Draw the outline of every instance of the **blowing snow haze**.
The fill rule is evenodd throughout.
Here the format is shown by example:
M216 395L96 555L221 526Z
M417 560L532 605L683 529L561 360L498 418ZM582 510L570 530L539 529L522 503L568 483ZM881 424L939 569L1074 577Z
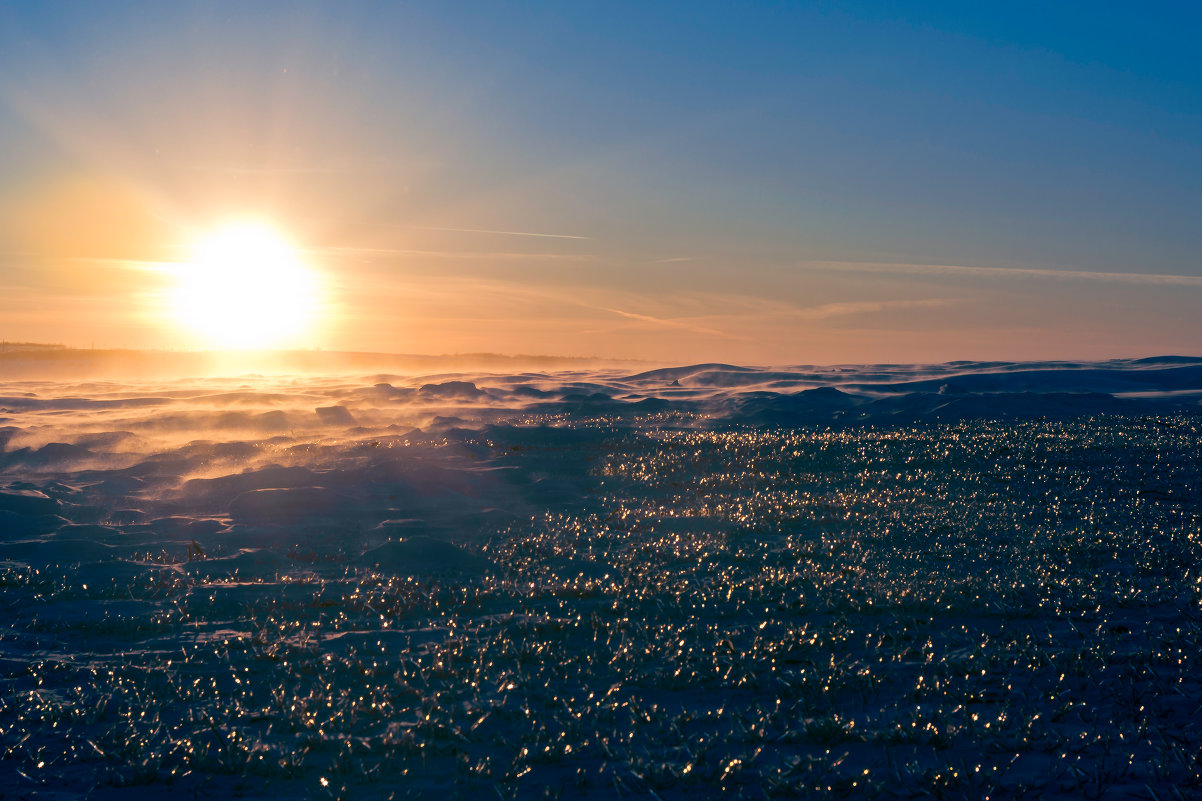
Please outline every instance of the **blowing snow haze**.
M1196 780L1198 669L1199 550L1198 457L1202 360L1181 357L1092 363L999 363L774 369L708 364L633 372L615 367L399 374L124 380L19 380L0 384L0 577L9 620L0 631L1 719L7 751L0 773L35 796L47 787L68 798L119 797L134 783L148 796L292 798L329 792L348 798L495 794L533 800L562 785L578 798L714 796L776 787L786 796L844 797L851 786L906 796L1016 794L1034 786L1064 799L1096 786L1116 798L1150 787L1162 798Z

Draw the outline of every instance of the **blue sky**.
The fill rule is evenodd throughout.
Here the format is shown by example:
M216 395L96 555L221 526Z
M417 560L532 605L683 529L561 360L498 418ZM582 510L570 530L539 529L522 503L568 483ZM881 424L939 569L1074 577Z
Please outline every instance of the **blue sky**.
M0 337L143 347L193 345L156 308L163 278L138 264L179 258L187 239L228 217L266 218L300 245L327 281L327 318L296 345L417 352L497 351L750 362L922 361L958 358L1075 358L1199 352L1202 225L1202 63L1196 43L1202 17L1188 5L1012 4L966 9L963 4L609 3L105 3L0 3L0 175L0 283L16 301L0 306Z

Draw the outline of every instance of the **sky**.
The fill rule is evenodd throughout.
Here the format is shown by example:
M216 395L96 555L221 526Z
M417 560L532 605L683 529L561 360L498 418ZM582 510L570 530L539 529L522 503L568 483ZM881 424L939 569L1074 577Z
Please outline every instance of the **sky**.
M930 362L960 359L1088 359L1202 352L1202 19L1192 4L477 2L436 3L0 2L0 339L101 347L191 349L238 345L239 317L267 320L298 299L290 277L239 281L256 267L244 258L217 284L182 311L177 300L212 233L235 223L270 226L314 285L305 323L282 333L274 346L429 354L487 352L754 364Z

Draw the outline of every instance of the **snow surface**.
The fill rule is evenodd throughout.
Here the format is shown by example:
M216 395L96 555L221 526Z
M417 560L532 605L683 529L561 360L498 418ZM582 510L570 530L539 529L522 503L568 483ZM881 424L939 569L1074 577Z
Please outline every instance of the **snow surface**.
M973 363L774 368L706 364L629 374L616 369L423 375L256 376L178 381L0 381L0 749L0 797L101 798L188 792L200 797L681 797L703 794L920 797L1176 797L1202 787L1202 736L1193 725L1199 705L1202 359L1170 357L1097 363Z

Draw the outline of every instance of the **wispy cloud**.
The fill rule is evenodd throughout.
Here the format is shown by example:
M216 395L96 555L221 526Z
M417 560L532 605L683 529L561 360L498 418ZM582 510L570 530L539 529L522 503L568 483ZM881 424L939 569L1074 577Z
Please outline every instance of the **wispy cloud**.
M962 302L959 298L928 298L926 299L901 299L897 300L836 302L810 307L797 308L795 315L813 319L825 319L833 317L861 314L869 314L901 309L918 309L942 307Z
M699 325L680 318L663 318L621 310L615 308L597 307L604 311L612 313L628 319L650 324L654 326L682 330L701 334L731 338L739 338L720 330Z
M664 264L688 262L693 261L695 257L673 257L654 260L647 263L652 264Z
M402 294L396 298L421 310L421 315L447 319L471 320L474 326L488 319L510 323L519 318L525 323L537 321L570 327L574 334L589 335L612 333L625 329L647 328L679 331L731 340L750 340L751 338L703 324L703 320L730 319L733 323L741 319L736 315L726 316L722 314L672 315L673 308L663 299L653 302L664 311L658 315L631 311L620 307L637 304L642 307L652 301L645 296L620 290L591 289L587 294L591 299L583 299L579 288L546 286L504 279L473 276L428 276L406 278ZM705 310L724 309L727 299L716 295L686 299L685 305L702 305ZM627 321L614 327L606 323L615 315Z
M862 262L813 261L803 263L807 267L818 270L842 272L858 272L919 275L936 275L990 278L1029 278L1071 281L1086 281L1155 286L1178 286L1202 288L1202 276L1173 274L1131 273L1099 271L988 267L955 265L905 264Z
M318 164L263 163L259 164L181 163L168 165L173 169L188 172L213 173L239 175L290 175L359 173L366 172L377 173L382 171L391 172L413 171L440 167L443 163L436 161L396 162L384 160L365 161L354 162L326 162Z
M158 273L171 273L176 272L181 268L181 263L177 261L161 260L147 260L111 257L75 257L64 260L77 264L84 264L117 268L141 272Z
M591 240L593 237L552 233L530 232L467 228L423 226L421 230L428 230L450 232L473 233L513 236L579 240Z
M327 246L307 248L308 251L320 255L351 257L369 257L378 256L415 257L441 259L513 261L588 261L594 258L592 254L582 253L551 253L504 251L442 250L376 247Z

